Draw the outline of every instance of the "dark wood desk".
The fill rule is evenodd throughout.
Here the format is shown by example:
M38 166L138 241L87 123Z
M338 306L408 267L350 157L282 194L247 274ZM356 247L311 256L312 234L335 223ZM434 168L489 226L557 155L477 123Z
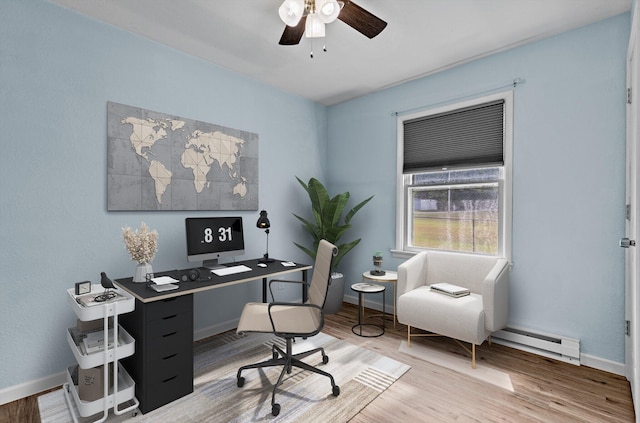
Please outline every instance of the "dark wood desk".
M227 265L245 265L253 270L225 276L218 276L205 269L200 269L201 278L197 281L179 282L179 289L159 293L151 289L148 283L133 283L132 278L118 279L114 281L118 287L123 289L135 297L136 302L134 311L120 317L120 323L136 340L135 354L121 361L136 383L135 389L140 411L146 413L193 392L193 293L262 279L262 301L267 303L267 279L302 271L302 280L308 283L308 271L312 266L298 263L294 266L288 267L282 265L283 260L276 260L265 267L258 267L259 259L232 263ZM170 276L180 280L190 269L155 272L154 276ZM307 285L303 283L302 296L305 302L307 298Z

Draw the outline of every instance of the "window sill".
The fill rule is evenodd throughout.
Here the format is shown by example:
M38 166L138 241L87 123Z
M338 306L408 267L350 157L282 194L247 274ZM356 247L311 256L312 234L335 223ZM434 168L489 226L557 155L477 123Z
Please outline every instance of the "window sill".
M394 258L407 259L412 257L418 253L419 252L413 251L408 251L393 249L391 249L391 256Z

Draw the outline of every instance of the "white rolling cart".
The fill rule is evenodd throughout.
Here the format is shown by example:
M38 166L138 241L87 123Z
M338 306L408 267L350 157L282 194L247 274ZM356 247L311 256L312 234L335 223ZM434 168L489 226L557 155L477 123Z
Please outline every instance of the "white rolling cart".
M83 305L79 300L90 295L97 296L105 289L99 284L92 284L90 293L80 296L76 296L73 289L67 290L67 299L70 306L81 321L103 320L103 345L108 347L88 354L83 342L77 343L71 333L77 328L68 328L67 333L67 340L80 369L88 369L103 365L103 397L94 401L84 401L80 399L78 386L74 383L72 375L76 365L68 366L67 371L67 382L63 386L64 395L70 412L74 422L78 423L78 416L87 417L96 415L102 411L102 417L95 422L104 422L107 418L111 408L116 416L130 412L135 416L139 404L135 396L135 383L123 367L117 362L121 359L133 355L135 348L135 340L118 323L118 315L133 311L135 306L134 298L122 290L117 290L118 297L98 304ZM113 363L113 372L110 380L109 363ZM112 316L113 324L112 332L109 331L109 321ZM108 345L111 339L113 345Z

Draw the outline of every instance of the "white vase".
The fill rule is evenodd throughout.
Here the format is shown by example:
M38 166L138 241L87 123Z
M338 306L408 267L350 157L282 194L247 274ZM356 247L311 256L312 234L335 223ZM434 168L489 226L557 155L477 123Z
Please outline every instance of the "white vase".
M146 275L153 272L151 264L147 263L141 263L136 267L132 282L139 283L147 282Z

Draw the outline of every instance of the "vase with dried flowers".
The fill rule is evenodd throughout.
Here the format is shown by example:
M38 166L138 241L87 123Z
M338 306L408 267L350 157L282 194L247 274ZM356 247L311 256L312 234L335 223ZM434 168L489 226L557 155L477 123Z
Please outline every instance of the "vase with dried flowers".
M135 273L133 277L133 282L146 282L147 274L153 273L151 263L157 250L157 246L158 234L156 230L150 230L146 224L142 222L140 228L134 231L128 226L122 229L125 247L129 253L132 260L138 262Z

